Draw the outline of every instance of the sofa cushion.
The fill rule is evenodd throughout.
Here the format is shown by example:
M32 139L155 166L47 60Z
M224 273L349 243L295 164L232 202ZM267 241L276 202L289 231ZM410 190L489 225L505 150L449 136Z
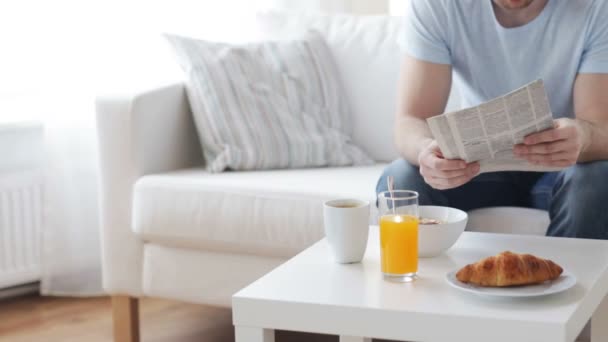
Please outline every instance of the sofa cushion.
M179 63L187 75L186 88L208 168L211 173L227 170L249 170L356 165L369 165L374 162L360 149L352 144L350 111L333 58L323 37L317 31L310 31L299 38L281 42L265 42L236 45L212 42L172 35L165 35L175 50Z
M212 174L200 169L192 169L163 174L145 176L136 183L134 190L133 217L133 230L144 240L171 246L200 249L219 252L233 252L272 256L290 257L323 237L322 204L325 200L346 197L375 201L375 184L385 165L378 165L361 167L235 172ZM375 221L375 209L372 209L371 220Z
M406 25L403 17L305 14L289 12L270 11L258 14L258 21L263 37L273 39L290 39L312 28L321 33L325 38L334 57L345 88L346 95L352 109L353 123L353 140L356 145L362 148L377 161L391 161L398 156L393 140L393 128L397 99L397 87L401 64L405 55L400 44ZM447 110L459 108L458 94L453 88Z
M550 222L548 212L541 210L529 208L507 207L495 207L491 208L485 208L473 210L469 213L469 219L467 223L467 231L498 233L505 233L525 235L545 235Z

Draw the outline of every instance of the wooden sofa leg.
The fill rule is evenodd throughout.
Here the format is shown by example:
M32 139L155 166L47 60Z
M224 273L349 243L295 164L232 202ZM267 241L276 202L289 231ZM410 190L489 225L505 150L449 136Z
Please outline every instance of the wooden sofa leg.
M138 299L133 297L125 296L112 296L113 318L114 342L139 342L139 320Z

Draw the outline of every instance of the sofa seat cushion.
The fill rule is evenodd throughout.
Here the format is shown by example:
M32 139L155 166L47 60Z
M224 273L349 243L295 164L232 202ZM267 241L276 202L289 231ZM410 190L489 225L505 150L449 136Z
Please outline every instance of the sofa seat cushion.
M265 256L291 257L323 237L322 206L324 200L347 197L373 201L375 197L375 185L385 165L379 164L373 166L359 167L261 171L212 174L202 169L191 169L142 177L135 185L133 204L133 229L143 240L165 245L214 251L246 253ZM373 204L371 218L376 217Z
M550 222L548 212L541 210L529 208L509 207L495 207L491 208L485 208L473 210L469 213L469 219L467 225L467 230L479 232L502 233L525 235L545 235Z

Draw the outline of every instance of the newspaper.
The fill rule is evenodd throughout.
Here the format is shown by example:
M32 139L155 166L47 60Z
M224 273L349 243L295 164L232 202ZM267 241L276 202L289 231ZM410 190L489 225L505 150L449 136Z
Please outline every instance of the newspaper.
M552 114L542 80L537 80L512 92L475 107L465 109L432 117L427 120L429 127L441 150L443 155L447 159L460 159L470 162L479 161L481 168L480 172L513 171L535 171L540 172L555 171L560 169L531 164L525 160L514 156L513 151L514 145L522 143L525 136L554 127Z

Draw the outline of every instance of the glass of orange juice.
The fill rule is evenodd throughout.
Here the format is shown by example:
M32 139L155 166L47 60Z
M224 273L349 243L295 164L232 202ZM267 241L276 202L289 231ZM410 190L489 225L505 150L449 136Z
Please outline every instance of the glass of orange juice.
M400 282L410 282L415 280L418 270L418 193L414 191L402 190L396 190L379 193L378 198L381 257L381 268L385 279Z

